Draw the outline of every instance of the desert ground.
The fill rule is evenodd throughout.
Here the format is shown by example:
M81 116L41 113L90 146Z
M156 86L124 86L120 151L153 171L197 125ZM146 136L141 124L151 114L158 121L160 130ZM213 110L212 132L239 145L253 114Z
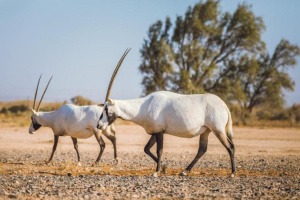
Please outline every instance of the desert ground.
M199 161L188 176L183 177L178 174L192 161L198 149L199 137L184 139L166 135L164 149L163 162L167 164L166 173L156 177L151 176L155 169L155 162L143 152L144 147L150 137L141 127L134 125L117 125L116 130L118 154L120 161L117 165L114 164L112 143L105 138L106 148L99 165L91 167L99 152L99 146L94 137L79 141L79 149L81 157L82 166L77 166L77 157L70 137L60 137L56 153L51 164L45 164L51 153L53 142L53 132L47 128L42 128L34 134L28 134L28 128L10 127L0 127L0 199L136 199L274 199L300 199L300 129L286 128L256 128L234 127L234 141L236 148L236 162L237 172L235 178L229 178L230 172L229 154L212 133L209 137L208 151ZM155 153L155 146L151 149Z

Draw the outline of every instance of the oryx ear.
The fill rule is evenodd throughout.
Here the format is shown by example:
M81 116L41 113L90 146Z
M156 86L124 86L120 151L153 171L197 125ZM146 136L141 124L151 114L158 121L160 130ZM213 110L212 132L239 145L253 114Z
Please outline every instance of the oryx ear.
M99 105L97 106L104 107L104 103L99 103L101 104L97 104Z
M108 99L108 103L111 103L109 104L114 105L114 100L110 99Z
M37 112L36 111L31 108L30 107L32 114L35 114L36 116Z

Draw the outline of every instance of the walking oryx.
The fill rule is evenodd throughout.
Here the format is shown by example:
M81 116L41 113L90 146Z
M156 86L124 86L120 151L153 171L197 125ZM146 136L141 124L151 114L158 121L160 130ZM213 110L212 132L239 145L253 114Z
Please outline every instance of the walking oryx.
M71 136L77 155L78 161L78 165L81 166L80 158L77 141L78 138L83 139L91 137L94 134L100 146L100 152L94 164L97 164L99 161L105 148L105 144L103 139L96 127L99 118L102 112L103 108L99 106L95 105L87 106L78 106L71 104L67 104L62 106L57 110L50 112L40 112L39 109L43 98L47 89L52 78L49 81L44 91L40 101L36 109L35 110L35 105L39 84L41 77L40 75L36 89L35 94L33 105L32 112L31 120L32 122L29 129L29 133L33 133L37 130L42 126L52 128L54 135L54 143L51 155L46 164L50 163L52 159L58 143L59 136ZM112 124L101 131L112 143L114 148L114 157L116 162L118 162L116 146L115 129L113 124Z
M145 153L149 155L157 164L156 171L153 176L157 176L160 171L161 165L161 159L163 151L163 144L164 134L168 134L180 137L187 138L195 137L200 135L199 147L198 152L195 158L180 175L186 175L207 150L208 137L210 132L213 132L227 150L230 156L231 164L231 177L234 177L235 167L234 153L235 151L232 139L233 134L232 127L232 121L230 112L227 106L218 96L211 94L201 94L185 95L164 91L155 92L142 98L127 100L110 100L109 96L112 85L120 65L117 65L110 82L107 92L103 111L99 119L97 127L99 129L104 130L118 118L131 121L143 127L151 137L144 149ZM150 152L150 148L157 142L157 157ZM123 57L129 52L126 50Z

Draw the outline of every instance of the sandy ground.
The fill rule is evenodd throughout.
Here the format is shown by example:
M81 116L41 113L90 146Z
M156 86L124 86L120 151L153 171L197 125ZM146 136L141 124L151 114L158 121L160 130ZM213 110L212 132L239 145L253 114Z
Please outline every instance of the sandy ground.
M113 165L113 149L110 141L105 138L106 147L101 164L95 167L91 167L99 152L99 147L94 137L84 140L79 140L79 149L83 166L76 166L76 154L70 137L61 137L53 161L49 166L44 164L50 155L53 143L53 135L50 129L42 128L33 135L29 134L27 128L0 128L0 199L16 198L21 199L92 199L96 198L115 199L154 199L169 198L174 199L183 198L192 199L205 198L209 199L214 198L230 199L235 198L290 198L300 199L300 130L290 128L286 129L280 128L273 129L247 128L234 127L234 141L236 148L236 162L237 172L236 177L232 179L228 178L230 173L229 156L225 149L211 132L209 139L208 151L195 166L191 173L186 177L177 176L192 160L198 149L199 137L187 139L166 135L164 149L164 161L168 166L166 173L157 178L151 176L155 169L155 164L143 151L145 145L150 137L141 127L133 125L117 125L117 140L118 156L121 162L117 165ZM155 147L151 150L155 152Z

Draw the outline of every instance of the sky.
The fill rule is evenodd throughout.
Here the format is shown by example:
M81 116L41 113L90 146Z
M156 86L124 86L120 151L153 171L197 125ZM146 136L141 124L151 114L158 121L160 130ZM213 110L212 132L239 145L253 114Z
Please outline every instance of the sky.
M27 99L32 100L39 75L43 74L40 86L40 96L49 78L53 75L53 79L43 101L70 101L73 96L81 95L92 100L97 103L103 102L110 77L116 65L126 48L132 48L124 61L113 86L110 98L117 99L128 99L141 97L143 88L141 84L142 76L138 69L141 62L140 51L150 26L158 20L164 20L168 15L174 21L177 16L183 16L189 6L193 6L197 0L93 0L84 1L74 0L0 0L0 101L22 100ZM300 45L300 0L263 0L248 0L244 1L238 0L222 0L220 10L232 12L237 8L238 4L245 2L252 5L252 9L255 15L263 18L266 28L262 36L271 54L281 39L287 39L293 44ZM300 60L298 56L298 64L288 72L296 84L294 92L285 92L286 104L300 103Z

